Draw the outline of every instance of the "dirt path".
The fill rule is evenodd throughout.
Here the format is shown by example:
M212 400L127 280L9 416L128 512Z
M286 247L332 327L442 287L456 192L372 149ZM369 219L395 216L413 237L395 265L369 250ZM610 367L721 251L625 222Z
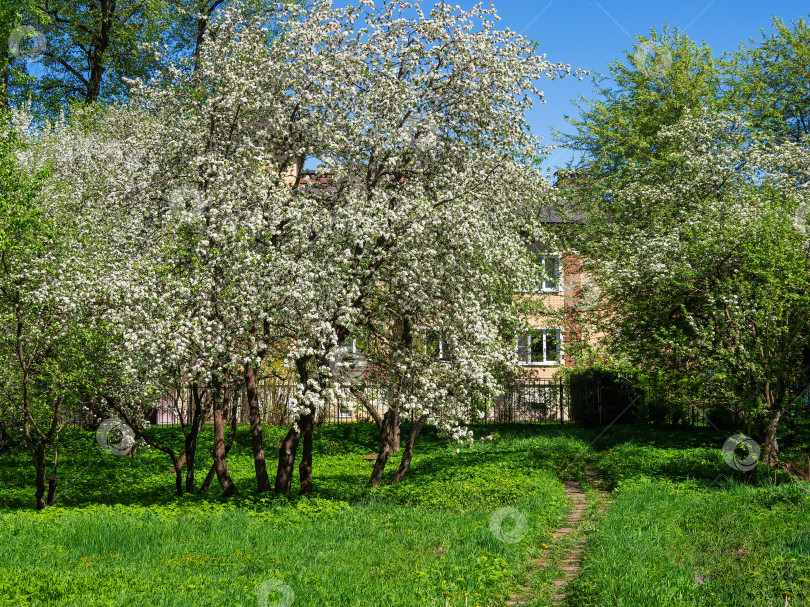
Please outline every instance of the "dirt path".
M553 593L549 600L550 605L561 605L564 599L566 585L577 576L581 569L584 545L589 531L584 528L583 522L601 516L604 512L609 492L598 490L598 499L589 507L585 490L578 481L566 481L564 486L568 499L572 502L573 508L562 527L551 533L551 539L541 558L534 560L535 571L529 577L529 585L521 587L520 592L507 601L507 605L525 605L535 600L541 593L540 587L546 584L549 578L553 584ZM589 472L587 476L592 486L597 486L598 478ZM590 508L590 514L585 513Z

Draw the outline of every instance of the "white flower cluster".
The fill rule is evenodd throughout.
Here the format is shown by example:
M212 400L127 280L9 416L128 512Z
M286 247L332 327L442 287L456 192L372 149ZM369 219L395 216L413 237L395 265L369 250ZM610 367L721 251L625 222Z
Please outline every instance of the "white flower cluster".
M278 32L236 7L223 12L212 26L193 71L170 65L156 82L135 82L132 101L120 109L86 110L86 120L74 119L35 131L24 112L14 118L27 140L19 161L31 174L46 167L55 176L42 194L42 204L61 217L72 217L69 248L44 261L47 277L30 296L44 301L62 292L59 307L103 325L110 361L118 361L114 387L122 401L142 404L158 398L165 386L182 379L223 384L240 378L245 366L283 360L295 374L309 366L291 406L296 414L319 409L340 396L330 361L346 339L358 338L371 371L403 411L428 416L456 441L473 439L464 426L481 394L497 391L494 369L515 363L511 336L502 329L518 322L511 294L535 276L523 241L547 236L539 219L548 187L533 165L544 150L525 122L525 113L542 94L532 82L569 73L570 67L545 61L528 38L493 28L498 15L479 4L468 11L439 4L427 16L417 4L397 1L336 9L326 2L304 8L281 2L276 8ZM304 180L300 165L305 157L322 160L317 178ZM441 337L441 356L427 344L430 331ZM24 269L30 275L42 270L35 264Z

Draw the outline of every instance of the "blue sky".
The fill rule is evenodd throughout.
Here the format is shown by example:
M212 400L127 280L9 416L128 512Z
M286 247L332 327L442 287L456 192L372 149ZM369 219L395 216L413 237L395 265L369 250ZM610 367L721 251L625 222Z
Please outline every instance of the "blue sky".
M772 16L781 17L786 23L809 15L810 3L793 0L773 0L769 2L746 0L681 0L677 2L663 2L651 0L492 0L501 18L499 26L521 33L538 42L538 52L546 54L549 60L596 72L606 73L608 65L615 60L624 58L624 51L632 48L635 36L648 34L651 28L661 29L664 23L677 26L696 42L705 40L717 55L735 50L751 38L761 40L761 30L772 31ZM564 116L579 114L571 101L581 95L592 96L593 85L589 77L580 82L574 76L554 81L544 80L538 84L545 93L546 104L537 104L528 117L533 130L544 137L545 143L552 144L552 129L571 130ZM563 166L574 157L570 150L558 149L549 156L546 165L552 169ZM444 0L451 5L457 3L464 9L470 9L479 0ZM359 0L334 0L336 5L357 4ZM424 7L432 6L437 0L422 0Z
M773 16L779 17L786 23L808 16L810 3L791 0L754 1L750 0L681 0L677 2L662 2L653 0L491 0L501 19L498 25L523 34L538 42L538 52L546 54L549 60L596 72L607 74L608 65L618 59L624 60L624 51L631 49L637 35L648 35L651 28L661 31L663 25L676 26L696 42L706 41L716 56L737 50L741 43L761 39L762 30L773 31ZM592 97L594 87L589 75L581 81L572 76L561 79L540 81L539 88L545 92L546 104L536 104L528 116L528 121L535 133L542 135L546 144L553 144L552 127L566 132L571 130L565 115L577 116L578 111L571 101L582 95ZM564 166L576 156L572 151L559 148L548 156L544 165L552 171ZM480 0L444 0L448 3L468 10ZM359 0L333 0L335 5L358 4ZM425 9L439 0L421 0Z
M605 73L610 62L624 57L624 51L632 47L635 36L647 34L652 27L659 31L664 23L682 28L689 37L698 42L705 40L716 55L736 50L740 43L752 38L761 39L761 29L772 30L772 16L781 17L786 23L809 15L810 4L806 2L772 0L768 2L744 0L682 0L678 2L611 0L590 1L586 0L492 0L502 20L499 25L524 34L539 43L538 51L546 54L549 60L571 64L572 68L581 68ZM580 95L591 96L593 84L587 76L582 82L571 77L560 80L542 82L540 87L546 94L546 104L535 106L528 118L534 131L544 136L546 143L551 143L551 127L569 131L564 115L576 115L577 110L570 101ZM549 158L548 166L562 166L573 157L571 151L557 150ZM476 2L456 0L462 8L470 8Z

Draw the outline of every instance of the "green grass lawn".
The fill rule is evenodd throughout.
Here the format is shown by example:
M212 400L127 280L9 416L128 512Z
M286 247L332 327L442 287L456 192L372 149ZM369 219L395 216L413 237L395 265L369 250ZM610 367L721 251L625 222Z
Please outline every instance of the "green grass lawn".
M256 591L268 588L266 606L293 604L298 606L421 605L464 607L503 605L549 542L549 533L561 525L569 508L561 480L582 477L586 463L615 489L615 501L589 535L583 571L569 592L568 605L785 605L810 604L810 488L782 477L774 481L763 465L759 487L739 486L719 453L725 435L708 432L614 426L590 447L596 432L569 427L493 426L477 429L478 434L496 433L494 440L459 449L427 429L417 448L410 474L401 484L371 489L364 486L373 464L361 458L375 450L376 432L372 425L346 424L318 427L314 465L315 490L311 498L273 499L255 494L248 428L241 429L228 461L241 497L224 501L215 482L209 494L174 497L168 457L142 448L134 458L107 456L96 446L93 432L71 431L60 451L60 490L56 506L38 514L33 509L32 467L23 453L12 451L0 460L0 605L260 605ZM494 511L513 506L528 522L523 534L508 517L502 531L516 542L500 541L489 527ZM546 605L552 574L535 576L536 605ZM272 456L283 429L267 428L268 455ZM162 428L162 439L180 444L180 431ZM388 463L391 474L398 463L398 455ZM208 470L198 470L198 484Z
M718 447L726 436L717 433L661 432L645 428L620 428L596 444L602 447L593 457L593 467L614 491L614 502L589 540L584 570L568 591L567 606L691 606L810 605L810 483L797 481L760 464L758 487L739 484L739 474L724 464Z

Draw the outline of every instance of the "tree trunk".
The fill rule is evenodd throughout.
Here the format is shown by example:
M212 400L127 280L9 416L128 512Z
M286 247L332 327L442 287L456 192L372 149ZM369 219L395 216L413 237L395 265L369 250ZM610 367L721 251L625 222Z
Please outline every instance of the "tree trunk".
M299 467L300 495L309 495L312 490L313 431L314 427L315 410L313 406L308 414L302 420L301 434L303 438L303 448L301 461Z
M56 443L61 429L60 421L61 407L65 396L57 397L52 415L48 432L44 433L34 424L35 430L40 435L36 441L31 433L31 424L32 418L30 414L27 385L27 377L23 379L23 411L25 416L24 427L24 434L26 443L32 456L36 472L35 504L37 510L42 510L48 505L52 504L55 498L56 468L50 478L52 485L49 489L46 502L47 448L50 444L55 444L55 452L54 467L57 461ZM53 492L52 496L50 488Z
M379 486L383 475L384 470L390 455L394 450L396 438L399 434L399 420L400 418L398 410L394 408L390 408L383 416L379 429L380 434L378 455L372 472L368 482L368 486Z
M191 385L191 393L194 405L190 427L185 438L185 446L181 458L185 459L187 465L186 474L186 491L189 493L195 493L195 461L197 441L204 417L205 411L203 405L203 394L201 393L198 384ZM180 466L182 469L182 462Z
M276 493L290 495L295 458L302 434L301 429L305 419L312 414L310 413L304 416L299 416L286 435L279 448L279 458L274 489ZM307 356L296 359L296 364L299 380L305 395L309 389L308 381L309 377L307 365L312 356Z
M288 495L291 493L291 489L292 477L297 449L301 437L301 433L294 423L290 429L279 447L279 460L274 489L276 493Z
M212 398L213 404L214 426L214 445L213 456L216 468L216 475L222 489L224 497L230 497L238 493L233 482L228 469L226 458L224 430L227 424L223 410L227 405L222 386L215 382Z
M251 433L251 440L258 493L265 493L270 491L270 486L265 459L261 413L256 382L256 368L249 362L245 367L244 376L246 384L246 391Z
M194 70L196 73L198 64L197 60L209 21L211 16L218 6L224 2L224 0L210 0L210 6L207 0L202 2L198 2L198 9L201 13L205 13L208 18L197 18L196 22L197 28L197 33L194 50Z
M769 465L774 465L778 464L779 460L777 448L777 438L778 426L782 412L780 408L766 424L762 432L761 456L760 461Z
M33 451L34 464L36 469L36 480L35 501L37 510L43 510L46 506L45 494L46 490L46 477L47 467L45 451L45 442L41 440L36 443Z
M411 462L414 446L420 432L427 420L428 415L421 415L416 421L410 433L402 459L399 467L393 478L387 484L394 484L403 480L409 469Z
M48 490L47 505L52 506L55 501L57 478L58 452L58 446L55 446L54 452L53 469L49 477L48 484Z
M93 104L99 100L102 78L106 68L105 63L107 59L106 53L111 41L111 31L114 26L115 12L115 3L108 0L100 0L100 17L98 21L98 29L93 36L92 50L89 54L90 62L89 67L90 71L85 98L86 104Z
M195 464L196 444L192 443L187 451L187 464L185 480L185 488L187 493L195 493L195 481L194 470Z
M176 470L174 466L167 472L177 472L182 469L186 462L186 452L184 447L177 459Z
M395 419L393 423L393 431L392 446L391 448L393 453L399 453L401 446L401 414L399 408L395 408Z
M236 407L236 403L234 403L231 414L231 432L225 447L225 455L227 456L235 440L237 430ZM216 461L211 466L207 475L200 489L201 492L207 492L213 479L216 475Z

